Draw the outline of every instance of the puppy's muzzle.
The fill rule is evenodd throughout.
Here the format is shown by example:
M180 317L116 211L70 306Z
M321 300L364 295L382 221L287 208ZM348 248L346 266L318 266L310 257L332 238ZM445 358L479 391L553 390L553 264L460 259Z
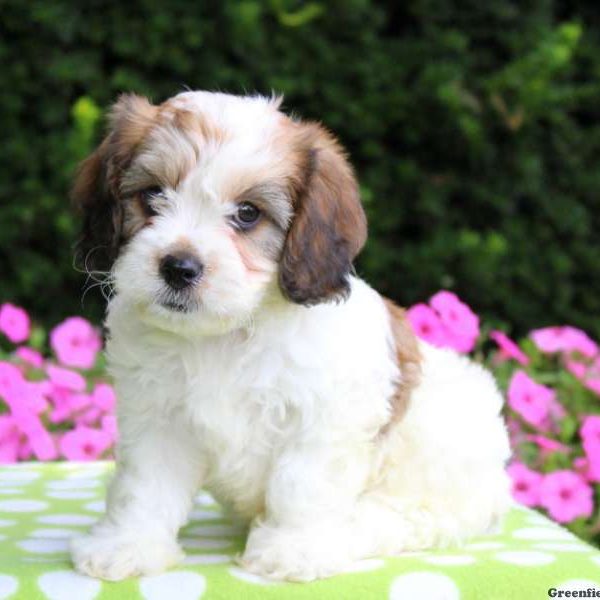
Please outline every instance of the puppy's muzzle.
M198 282L202 277L204 269L203 264L192 254L186 252L167 254L161 259L159 269L160 274L163 279L172 289L181 290L190 287Z

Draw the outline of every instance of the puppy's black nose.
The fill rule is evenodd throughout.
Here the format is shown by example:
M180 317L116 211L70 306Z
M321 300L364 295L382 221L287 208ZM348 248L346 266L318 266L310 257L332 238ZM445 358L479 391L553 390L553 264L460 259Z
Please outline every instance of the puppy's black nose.
M190 286L199 281L202 276L203 270L203 265L193 254L181 252L183 253L169 254L162 258L159 269L161 276L169 286L177 290L180 290Z

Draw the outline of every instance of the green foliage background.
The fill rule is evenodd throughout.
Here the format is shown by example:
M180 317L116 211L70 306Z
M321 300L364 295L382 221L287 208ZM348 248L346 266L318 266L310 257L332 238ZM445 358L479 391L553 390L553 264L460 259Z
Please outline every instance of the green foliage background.
M600 168L600 8L594 1L522 0L410 0L406 2L257 0L194 1L0 0L0 299L20 303L50 324L75 311L99 320L102 311L100 294L92 290L81 307L83 276L73 271L71 247L78 225L69 208L68 190L74 167L101 137L101 114L121 91L135 91L160 101L186 87L238 92L275 90L286 95L285 107L303 116L322 120L346 145L359 174L372 234L358 265L358 271L383 292L406 305L426 298L441 287L454 290L484 316L513 324L521 334L533 326L569 322L600 336Z

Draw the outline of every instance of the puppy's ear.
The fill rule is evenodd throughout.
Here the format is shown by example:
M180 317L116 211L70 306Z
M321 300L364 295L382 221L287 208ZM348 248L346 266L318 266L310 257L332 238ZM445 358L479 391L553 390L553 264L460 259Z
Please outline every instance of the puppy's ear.
M286 240L280 265L280 287L284 295L293 302L306 305L311 305L325 301L343 299L349 292L349 275L353 260L362 248L366 240L367 232L366 218L360 200L358 186L351 167L341 147L330 134L317 124L303 124L303 142L305 146L304 182L296 196L294 204L295 213Z
M109 112L107 136L96 150L81 163L77 172L71 195L74 205L82 215L83 225L76 249L77 262L86 270L108 271L118 254L122 240L123 211L119 196L120 177L131 161L157 114L158 108L152 105L144 98L134 95L122 95Z

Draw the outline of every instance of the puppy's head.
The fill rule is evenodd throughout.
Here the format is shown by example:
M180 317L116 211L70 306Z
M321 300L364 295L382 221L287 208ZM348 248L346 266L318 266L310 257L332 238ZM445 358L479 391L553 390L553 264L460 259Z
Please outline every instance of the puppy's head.
M366 239L366 222L353 172L336 140L318 124L295 121L278 111L278 100L187 91L156 107L140 96L122 96L110 112L108 135L94 153L81 165L72 196L85 217L78 255L87 269L111 271L119 299L130 303L147 318L168 329L223 331L247 321L265 300L281 297L304 306L345 297L351 264Z

